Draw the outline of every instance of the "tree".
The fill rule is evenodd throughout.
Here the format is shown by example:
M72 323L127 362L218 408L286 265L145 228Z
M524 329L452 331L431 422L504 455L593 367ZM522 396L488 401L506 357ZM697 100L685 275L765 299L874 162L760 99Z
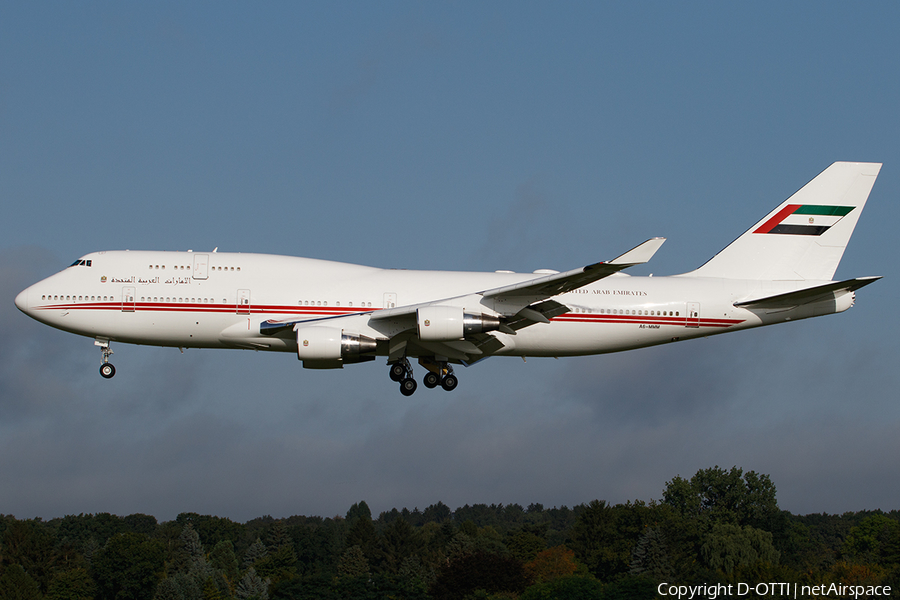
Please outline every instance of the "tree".
M896 564L900 559L900 522L881 514L875 514L863 519L861 523L851 529L848 536L843 545L842 554L858 563Z
M268 600L268 581L261 579L257 574L254 568L250 567L247 572L238 584L235 591L235 596L240 600Z
M532 585L520 596L520 600L606 600L603 584L591 577L568 575ZM651 599L652 595L643 597Z
M183 528L178 540L177 545L170 568L170 572L175 573L182 573L190 571L194 564L204 557L205 553L198 534L195 530L190 520Z
M616 552L613 541L618 535L615 526L615 518L613 509L605 501L593 500L581 513L578 520L572 528L570 533L571 537L570 547L574 550L576 557L587 566L592 573L602 581L612 578L615 574L627 568L627 562L623 562L623 558Z
M355 545L359 546L371 565L380 563L378 548L378 537L371 519L362 514L361 516L357 517L350 527L346 537L346 546L349 547ZM394 523L406 522L401 519ZM369 510L365 506L366 512Z
M702 557L709 567L726 574L730 574L740 567L748 567L759 562L774 564L778 562L779 554L772 544L772 534L749 526L742 527L726 523L716 523L704 538L701 550Z
M575 553L564 546L556 546L539 552L533 560L524 565L524 572L528 580L535 583L541 583L572 575L576 573L578 566L575 560Z
M246 569L252 566L259 560L266 556L267 552L266 547L258 537L252 545L246 550L242 563L242 568Z
M526 584L522 563L513 557L479 552L457 558L442 568L431 590L432 596L437 600L463 598L480 590L493 594L505 592L512 593L522 593Z
M342 577L367 577L371 574L368 562L359 545L353 545L344 552L341 557L338 566L338 574Z
M292 545L284 545L269 553L265 557L255 562L255 568L260 577L264 578L271 582L279 582L283 580L290 579L297 575L297 557Z
M30 578L36 582L42 591L46 590L52 576L52 571L56 564L58 557L54 549L54 537L40 519L20 521L15 520L8 524L0 539L3 550L0 563L4 565L20 565Z
M524 563L532 560L542 551L546 549L546 542L544 538L531 531L524 529L513 534L508 534L505 544L511 554Z
M267 538L266 545L269 550L276 550L284 546L293 546L293 542L287 531L287 528L283 520L276 520L270 529Z
M57 574L51 582L45 600L93 600L95 593L95 584L86 568L76 568L71 570L65 571Z
M699 470L689 481L677 476L667 483L663 495L663 502L672 507L683 516L690 518L703 518L712 522L724 522L767 529L771 521L776 518L779 512L776 500L776 490L768 475L761 475L751 471L744 474L742 470L734 466L729 472L717 466L712 468Z
M238 562L234 552L233 545L230 540L222 540L213 547L209 554L209 561L212 568L222 573L230 584L236 583L239 578L240 574Z
M91 568L91 574L97 585L97 600L118 600L123 597L138 600L151 598L164 568L165 551L161 541L149 539L145 534L129 533L121 533L110 538L105 546L95 554Z
M449 520L452 516L452 512L450 508L442 502L438 502L438 503L428 506L423 513L423 517L426 523L429 522L442 523Z
M358 519L363 519L371 521L371 511L365 501L360 501L360 502L352 505L345 516L347 521L351 526Z
M397 573L404 559L417 553L422 547L421 540L417 532L409 523L401 518L392 522L385 530L380 542L381 550L380 554L385 568L392 573Z
M657 528L647 528L639 539L632 554L632 559L629 573L637 575L643 575L657 582L663 582L669 580L673 574L673 570L669 560L667 548L663 536Z
M4 569L3 573L0 577L0 600L41 600L42 597L38 583L26 573L25 569L20 564L14 564Z
M184 595L181 588L175 580L168 577L160 582L153 597L153 600L185 600Z

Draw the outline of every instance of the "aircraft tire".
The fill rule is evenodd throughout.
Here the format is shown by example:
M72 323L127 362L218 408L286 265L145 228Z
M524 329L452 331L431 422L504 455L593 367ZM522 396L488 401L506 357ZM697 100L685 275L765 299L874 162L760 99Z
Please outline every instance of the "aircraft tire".
M400 384L400 389L401 393L405 396L411 396L415 392L417 388L417 384L415 380L411 378L405 378Z
M436 387L440 384L440 380L439 376L435 373L429 371L423 378L423 383L427 388L432 389Z
M449 374L441 380L441 385L445 391L451 391L457 387L458 383L458 378L451 374Z
M406 375L406 369L399 363L394 363L390 365L389 374L391 379L396 382L402 382Z
M101 365L100 370L99 370L102 377L106 379L111 379L115 375L116 371L114 366L110 363L105 363Z

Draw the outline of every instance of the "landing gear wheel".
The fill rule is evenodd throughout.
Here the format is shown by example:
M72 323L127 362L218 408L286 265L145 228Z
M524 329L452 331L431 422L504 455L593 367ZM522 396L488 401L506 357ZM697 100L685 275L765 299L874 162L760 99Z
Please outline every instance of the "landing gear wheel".
M423 379L423 383L427 388L432 389L440 384L440 377L436 373L428 371Z
M445 391L451 391L457 387L458 383L458 379L452 374L447 374L441 381L441 385Z
M415 380L411 378L407 378L400 382L400 389L401 393L405 396L411 396L415 392L417 388L417 384Z
M402 382L407 374L407 370L405 366L399 362L390 365L389 374L391 379L396 382Z
M106 379L110 379L114 376L116 371L114 366L110 363L105 363L101 365L99 372L101 376Z

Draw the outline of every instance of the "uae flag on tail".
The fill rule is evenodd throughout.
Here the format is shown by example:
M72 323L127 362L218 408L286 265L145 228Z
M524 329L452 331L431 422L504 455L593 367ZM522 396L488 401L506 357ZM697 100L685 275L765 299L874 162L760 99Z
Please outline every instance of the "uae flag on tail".
M770 234L808 235L817 236L822 234L852 211L856 207L850 206L818 205L807 205L791 204L786 206L763 224L753 233Z

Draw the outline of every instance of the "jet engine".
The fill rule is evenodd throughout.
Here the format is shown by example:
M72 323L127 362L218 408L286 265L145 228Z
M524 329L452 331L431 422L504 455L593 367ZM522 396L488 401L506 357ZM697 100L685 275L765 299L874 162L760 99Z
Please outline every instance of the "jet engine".
M345 333L342 329L320 326L301 327L296 330L298 351L298 359L302 360L304 368L341 368L344 364L348 364L371 361L375 359L376 343L374 339L359 334Z
M419 338L424 341L450 341L462 339L468 335L493 331L499 329L500 323L499 317L478 313L466 313L462 307L444 306L428 306L417 309L417 327Z

